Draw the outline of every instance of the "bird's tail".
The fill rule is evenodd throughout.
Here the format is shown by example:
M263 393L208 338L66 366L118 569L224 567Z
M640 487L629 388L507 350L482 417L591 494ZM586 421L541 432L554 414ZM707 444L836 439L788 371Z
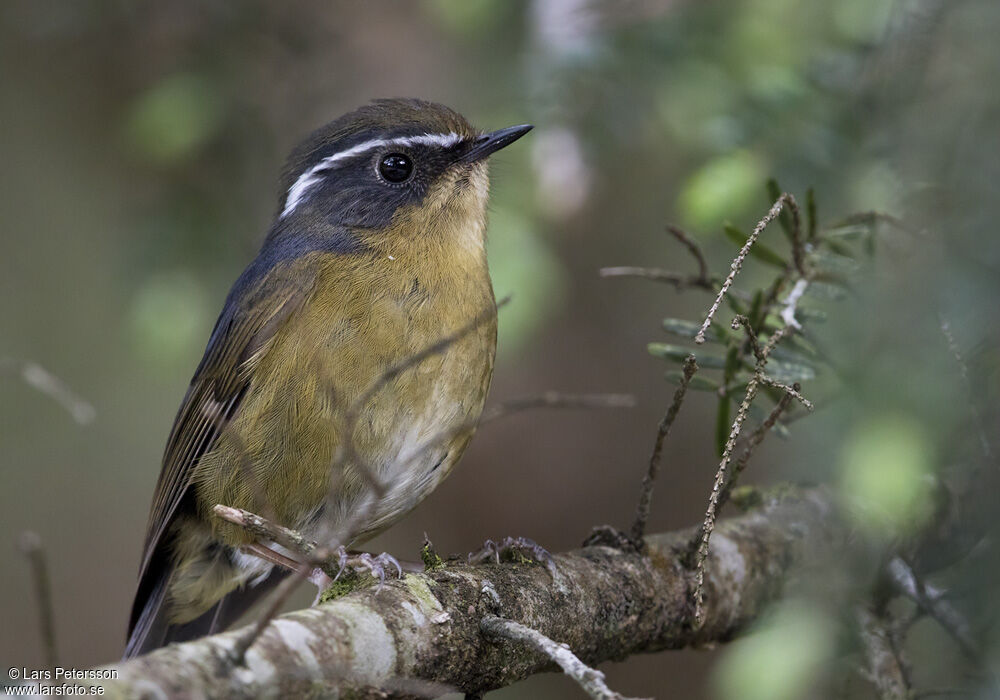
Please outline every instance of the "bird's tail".
M232 624L282 580L287 572L276 567L266 578L251 585L240 586L223 597L204 613L191 621L179 624L170 624L167 595L172 567L158 573L152 585L145 594L141 585L136 597L124 658L129 659L146 653L171 643L187 641L222 631Z

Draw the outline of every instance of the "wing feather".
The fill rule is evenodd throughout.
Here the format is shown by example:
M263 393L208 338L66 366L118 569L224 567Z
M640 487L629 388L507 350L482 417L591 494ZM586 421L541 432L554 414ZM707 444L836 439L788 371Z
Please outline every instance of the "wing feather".
M245 293L247 285L245 277L253 272L252 265L234 287L216 324L203 357L180 407L165 450L162 468L154 494L140 572L141 581L190 484L194 468L201 456L208 452L239 409L241 400L252 383L252 370L265 348L292 313L301 306L312 290L315 273L301 264L282 264L274 267Z

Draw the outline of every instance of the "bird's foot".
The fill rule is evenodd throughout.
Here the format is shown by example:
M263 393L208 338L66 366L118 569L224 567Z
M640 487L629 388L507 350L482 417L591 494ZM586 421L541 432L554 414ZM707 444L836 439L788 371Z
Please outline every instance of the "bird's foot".
M313 605L338 598L351 592L370 585L370 578L375 580L379 587L392 575L393 568L397 577L402 578L403 568L395 558L386 553L375 555L365 552L355 552L340 546L332 551L320 568L313 570L308 579L320 588L320 592Z
M614 548L627 552L643 552L644 543L636 541L628 534L618 529L608 525L602 525L593 528L590 534L583 542L583 547L602 546Z
M387 569L395 568L397 578L402 578L403 574L402 566L394 557L387 553L382 553L374 556L367 552L350 552L342 546L335 551L338 573L334 580L340 577L345 571L349 569L358 574L367 572L381 584L385 582L387 575Z
M499 543L488 539L480 550L469 554L467 560L471 564L478 564L493 561L498 564L502 562L525 563L542 563L555 578L557 574L555 564L552 556L549 552L532 540L524 537L508 537L502 539Z

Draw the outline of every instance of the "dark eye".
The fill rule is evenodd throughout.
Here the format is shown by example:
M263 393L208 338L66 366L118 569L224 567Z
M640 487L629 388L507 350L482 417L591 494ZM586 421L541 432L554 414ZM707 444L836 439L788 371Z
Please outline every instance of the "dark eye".
M379 172L382 178L391 183L400 183L406 181L412 175L413 169L413 165L412 161L408 156L398 153L393 153L384 156L381 160L378 167Z

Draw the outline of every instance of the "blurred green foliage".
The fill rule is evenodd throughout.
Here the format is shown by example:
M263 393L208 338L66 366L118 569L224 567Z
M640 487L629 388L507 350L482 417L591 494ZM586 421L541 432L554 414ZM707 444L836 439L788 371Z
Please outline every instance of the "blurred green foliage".
M790 600L779 605L756 623L752 634L731 644L722 654L713 682L719 700L795 700L800 698L817 696L816 678L827 670L835 652L836 624L809 600Z
M868 593L874 567L895 534L913 535L933 522L928 498L974 490L983 501L957 529L974 544L997 534L991 507L997 469L972 469L983 460L976 424L993 440L999 403L1000 221L1000 92L995 91L1000 5L989 0L693 1L489 0L228 2L223 0L42 2L11 0L0 5L0 208L6 217L0 271L1 356L38 361L98 410L96 424L82 431L12 373L2 374L0 512L4 536L35 526L52 546L57 582L77 572L56 594L66 660L83 665L117 656L150 492L171 419L228 288L259 244L276 209L277 173L287 150L313 127L375 96L414 95L449 103L485 129L532 121L537 130L494 164L488 252L497 291L515 298L500 316L501 362L493 390L499 397L551 388L635 390L643 408L618 422L520 425L517 440L477 435L468 477L401 526L394 547L426 529L454 535L455 549L512 527L569 548L598 519L613 521L631 510L634 486L670 388L659 378L664 366L641 349L674 360L706 307L709 296L595 280L594 270L604 265L633 264L686 269L690 261L660 234L666 222L690 227L706 251L712 275L726 274L735 245L771 203L761 186L770 175L796 194L815 186L828 241L821 264L830 284L812 283L798 310L811 334L776 350L772 370L816 385L837 381L842 393L751 464L744 479L830 482L855 508L857 528L873 551L827 567L812 587L731 648L717 672L718 697L807 698L831 653L842 651L833 606ZM675 456L655 526L676 527L697 521L709 489L720 402L700 392L691 399L690 423L671 438ZM961 586L963 606L989 659L1000 653L994 585L1000 567L993 551L947 541L959 563L933 580L941 587ZM715 657L665 655L639 675L641 659L607 669L613 686L644 696L663 686L687 697L706 697L704 667ZM937 635L911 649L927 689L968 683L968 662L933 664L950 642ZM742 289L760 288L789 250L776 225L740 275ZM35 625L27 606L8 605L1 657L32 663L24 637ZM831 226L839 216L875 208L904 218L905 230L884 221ZM505 696L578 697L578 690L539 679ZM949 321L972 378L966 381L939 329L941 316ZM0 600L22 600L26 584L12 574L0 583ZM704 363L725 366L728 351L701 347ZM723 381L705 371L691 387L716 392ZM709 332L726 343L732 306ZM649 337L663 318L664 336Z

